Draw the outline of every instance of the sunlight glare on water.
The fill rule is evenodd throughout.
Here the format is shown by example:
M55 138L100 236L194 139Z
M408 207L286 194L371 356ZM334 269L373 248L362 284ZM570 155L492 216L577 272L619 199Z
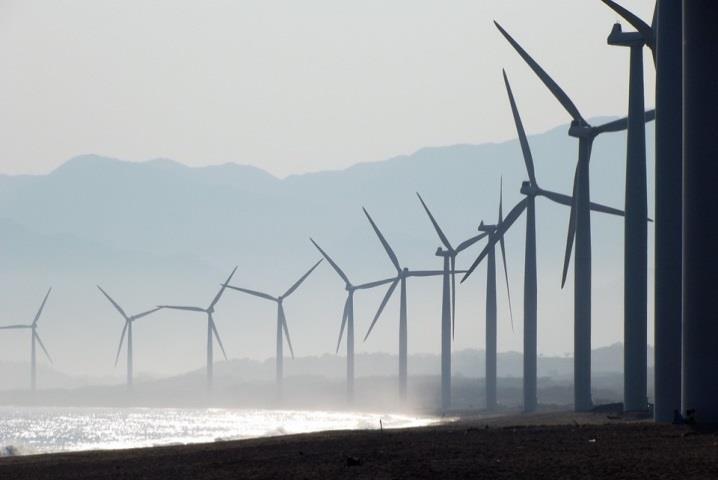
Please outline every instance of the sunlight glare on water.
M422 426L434 423L437 419L398 414L377 414L353 412L230 409L116 408L23 407L0 407L0 456L8 455L103 449L117 449L204 442L331 430L356 429L377 429L381 418L384 428L396 428Z

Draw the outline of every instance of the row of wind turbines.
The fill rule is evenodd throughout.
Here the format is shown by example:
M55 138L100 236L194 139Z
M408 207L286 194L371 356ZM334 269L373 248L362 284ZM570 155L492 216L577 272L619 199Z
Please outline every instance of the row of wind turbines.
M277 306L276 333L276 381L280 390L283 380L284 340L294 357L283 301L293 294L322 261L326 260L344 283L347 294L342 315L337 352L346 333L347 389L350 400L354 391L354 350L355 344L354 295L356 291L388 286L364 339L369 337L388 302L399 286L399 396L404 400L407 394L408 358L407 278L442 276L441 349L441 408L447 411L451 405L451 344L455 325L456 274L463 274L461 282L465 281L485 259L487 264L486 303L486 407L496 409L497 343L496 245L499 245L507 288L509 292L504 237L522 214L526 212L524 279L524 340L523 409L529 413L537 409L537 344L538 326L537 305L536 198L541 197L570 208L569 221L561 285L566 283L571 256L574 249L574 402L577 412L593 408L591 394L591 212L624 217L625 229L625 401L627 410L644 410L647 406L646 358L647 340L647 201L645 145L645 122L655 119L655 111L644 111L642 49L646 45L655 53L655 30L612 0L601 0L636 28L637 32L623 32L619 24L614 25L608 38L608 44L630 47L631 62L628 117L595 126L588 123L570 98L549 75L502 26L494 22L499 31L560 103L572 119L568 135L578 139L578 156L571 195L544 190L537 182L531 150L507 74L503 70L503 78L528 177L519 190L524 197L503 217L503 201L499 198L498 219L495 224L479 224L479 233L453 247L423 198L416 194L441 243L434 254L442 259L442 270L411 270L400 263L397 255L368 211L363 211L396 271L396 276L362 284L354 284L334 260L312 239L322 257L283 294L278 296L230 284L237 268L230 274L208 306L161 305L131 316L102 288L97 287L125 320L115 361L116 365L127 337L127 385L133 384L133 322L163 309L191 311L207 315L206 374L208 387L212 387L215 339L226 359L226 353L213 318L214 309L227 289L275 302ZM628 130L625 211L590 201L590 161L593 142L600 134ZM9 325L0 329L32 328L32 388L35 388L36 341L50 358L36 331L37 323L50 291L31 325ZM468 270L456 270L456 258L460 253L483 239L488 242ZM509 293L509 312L513 324Z

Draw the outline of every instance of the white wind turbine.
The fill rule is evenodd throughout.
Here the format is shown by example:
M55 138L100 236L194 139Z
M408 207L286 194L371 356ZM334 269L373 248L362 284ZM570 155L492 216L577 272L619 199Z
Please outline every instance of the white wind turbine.
M208 307L205 308L194 306L161 305L157 308L199 312L207 314L207 329L206 366L207 387L211 390L213 381L213 335L216 339L226 361L227 356L213 318L214 308L220 299L226 288L226 286L231 280L237 269L236 265L228 278L222 285L220 289Z
M101 287L98 284L97 287L108 300L122 316L125 321L122 331L115 361L115 366L117 365L125 337L127 335L127 387L131 388L133 384L133 322L136 320L158 311L159 307L154 308L135 315L129 316L126 313L114 299Z
M0 330L31 329L31 390L36 391L36 345L39 344L50 363L54 363L41 339L37 331L37 323L44 309L47 300L52 290L51 286L47 292L31 324L18 324L14 325L0 326Z

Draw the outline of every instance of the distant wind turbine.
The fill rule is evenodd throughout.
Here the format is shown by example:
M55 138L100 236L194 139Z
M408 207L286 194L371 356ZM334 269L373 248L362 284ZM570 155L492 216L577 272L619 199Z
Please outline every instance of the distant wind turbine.
M417 193L419 199L444 247L437 247L435 255L443 258L442 320L441 327L442 342L441 347L441 405L443 411L449 410L451 403L451 345L455 324L455 261L458 254L478 241L487 236L484 232L465 241L455 248L451 244L421 196Z
M29 329L31 330L31 390L36 391L36 343L39 344L50 363L54 363L41 339L37 331L37 323L44 309L47 300L52 290L50 286L31 324L10 325L6 326L0 326L0 330Z
M228 278L222 285L220 289L208 307L205 308L193 306L159 305L158 307L162 309L169 309L207 313L207 329L206 366L207 387L211 390L213 383L213 335L216 339L226 361L227 356L213 318L214 308L219 301L227 286L238 268L235 266Z
M323 261L320 259L282 295L276 297L266 293L239 287L226 284L224 285L228 288L254 296L275 302L277 306L276 343L276 358L275 362L276 368L276 380L278 388L281 390L283 381L283 345L285 336L293 359L294 353L285 316L283 301L291 295L305 280L316 268Z
M501 252L508 299L512 330L513 330L513 316L512 312L504 240L502 235L498 235L499 229L503 222L502 180L500 186L500 196L498 218L498 223L494 225L486 224L482 221L478 229L488 235L487 254L487 269L485 319L486 323L485 334L485 373L486 407L491 412L497 408L497 296L496 273L495 246L498 240Z
M97 287L101 292L120 314L125 320L115 360L115 366L117 365L125 337L127 334L127 372L126 377L127 387L131 388L133 384L133 322L136 320L158 311L159 307L154 308L135 315L129 316L126 313L120 306L101 286L97 285Z
M528 141L506 73L502 72L529 180L523 182L520 191L526 197L512 208L504 220L500 221L494 234L461 281L465 281L484 258L494 247L497 241L502 240L507 231L526 209L526 231L524 275L524 311L523 382L524 412L534 412L537 407L537 273L535 197L543 197L557 204L571 207L572 197L541 188L537 183L532 155ZM623 215L622 211L591 202L591 210L616 215Z
M576 248L574 274L574 407L576 411L586 411L592 409L591 390L591 239L589 164L593 142L597 136L603 133L626 130L628 121L626 117L597 126L592 126L584 119L575 105L562 89L516 41L496 22L494 22L498 29L560 103L573 119L568 134L579 139L578 160L574 176L573 192L562 279L562 287L565 282L575 238ZM655 118L655 111L651 110L645 113L645 120L649 121Z
M355 345L354 336L354 294L356 290L360 290L369 289L390 283L395 280L393 278L356 285L352 284L348 277L334 261L311 237L310 240L339 276L345 283L345 287L347 294L342 316L342 321L336 351L338 353L344 333L345 327L347 332L347 392L349 401L353 401L354 393L354 380L355 376L354 365L354 349Z
M400 287L399 337L399 394L402 401L406 399L408 370L408 344L407 299L406 280L410 277L426 277L443 275L443 271L417 270L411 270L402 267L395 253L366 209L363 210L379 240L397 271L397 275L390 284L386 293L364 338L366 341L399 283Z

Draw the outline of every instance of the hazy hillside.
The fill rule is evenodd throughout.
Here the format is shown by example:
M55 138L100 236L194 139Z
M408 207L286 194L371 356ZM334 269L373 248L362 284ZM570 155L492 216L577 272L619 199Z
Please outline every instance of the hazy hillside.
M121 378L68 376L48 368L40 370L42 395L34 395L27 390L28 364L0 364L0 377L11 381L0 386L0 404L22 404L96 406L130 405L147 406L227 406L260 407L290 405L294 408L346 408L345 364L345 357L325 354L320 356L303 357L286 361L284 396L278 399L274 379L274 360L260 361L241 359L218 363L215 372L215 386L211 394L206 391L205 369L199 369L177 376L160 379L138 377L131 393L127 391ZM407 407L398 400L396 385L397 356L387 354L359 354L357 358L357 400L351 408L376 410ZM462 350L453 354L453 376L454 408L482 408L485 402L484 369L484 351ZM616 344L608 347L594 349L592 354L594 399L597 403L621 401L623 380L622 372L623 345ZM440 357L432 354L419 354L410 356L409 405L432 410L438 408ZM572 379L572 357L543 357L539 358L539 397L542 404L569 405L573 402ZM499 353L499 388L500 404L512 408L520 407L522 400L522 355L515 352ZM653 381L649 381L648 396L652 399ZM649 351L649 368L652 368L653 351Z
M133 163L91 155L74 158L46 176L0 176L0 318L13 323L31 319L47 286L56 287L41 324L41 333L62 371L110 375L122 321L109 304L99 296L94 284L101 283L130 311L138 311L161 302L206 305L233 266L240 265L235 283L279 295L319 257L307 239L311 235L333 256L356 284L392 274L391 266L360 210L366 205L406 266L438 268L440 263L433 253L439 242L414 194L419 190L455 245L474 233L480 220L496 221L499 178L503 177L505 212L521 197L517 190L525 175L517 141L496 144L434 147L384 161L360 164L343 171L320 172L278 179L257 168L231 163L207 168L190 168L167 159ZM540 291L540 352L555 353L571 352L571 289L559 289L559 276L568 212L542 199L538 210ZM206 324L202 315L163 313L150 317L136 329L137 369L154 373L176 373L202 365ZM335 350L344 291L335 274L325 264L287 303L287 315L297 355L317 355ZM594 345L606 345L620 340L622 328L622 220L594 216ZM230 357L268 358L274 354L274 306L232 293L218 306L217 321ZM545 188L568 192L576 156L576 142L565 135L565 126L531 137L539 183ZM592 198L619 208L623 206L625 135L615 134L598 138L592 161ZM436 278L410 283L410 352L438 352L440 286ZM523 252L523 220L507 240L515 325L513 332L508 320L504 289L500 286L500 350L521 350L521 299ZM483 348L484 268L459 290L455 348ZM369 341L358 345L359 352L396 352L396 306L391 304ZM369 292L357 298L357 335L361 341L383 292ZM7 360L24 361L29 353L22 332L0 336L0 349ZM459 261L467 265L478 251L478 247ZM652 159L652 125L648 130L649 155Z

